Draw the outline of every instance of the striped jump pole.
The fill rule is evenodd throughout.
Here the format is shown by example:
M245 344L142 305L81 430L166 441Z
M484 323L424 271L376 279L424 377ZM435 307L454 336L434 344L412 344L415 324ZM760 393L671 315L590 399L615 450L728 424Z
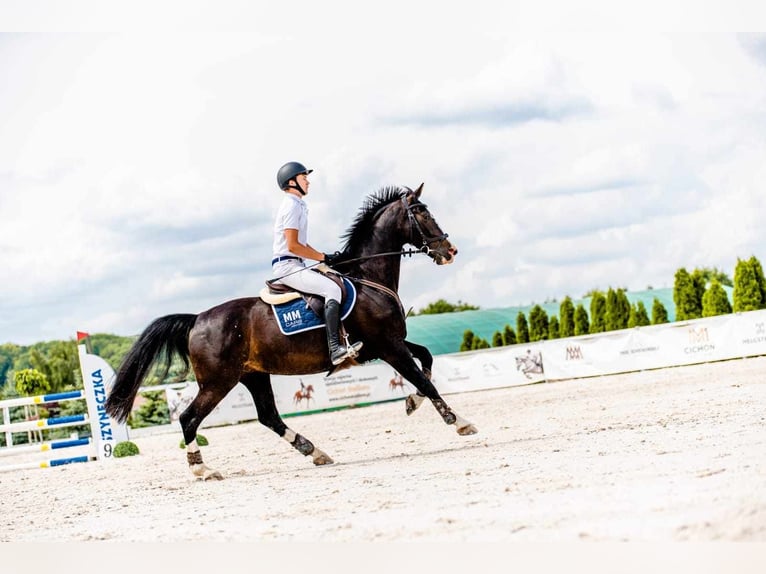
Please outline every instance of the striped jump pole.
M128 440L127 426L112 419L106 412L104 406L108 390L114 377L114 371L102 358L87 352L86 345L78 345L78 349L84 389L29 397L23 397L0 402L3 418L0 431L5 433L7 447L0 448L0 457L7 457L13 455L79 449L78 453L73 452L72 456L6 465L0 465L0 471L5 471L39 467L46 468L93 460L111 460L114 447L118 442ZM86 400L87 414L82 414L10 423L9 408L30 405L41 405L70 400ZM55 440L27 445L12 446L12 433L84 425L90 426L91 437Z

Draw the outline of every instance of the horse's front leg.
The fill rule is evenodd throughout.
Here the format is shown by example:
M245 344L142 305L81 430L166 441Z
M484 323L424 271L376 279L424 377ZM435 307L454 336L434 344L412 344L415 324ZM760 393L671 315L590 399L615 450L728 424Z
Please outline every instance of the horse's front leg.
M475 426L455 413L442 398L433 384L421 369L417 366L410 351L410 346L403 341L393 346L388 352L381 354L381 358L387 362L416 387L419 394L430 399L445 423L455 426L459 435L470 435L478 432Z
M431 381L433 358L429 350L424 346L413 343L405 340L404 342L410 351L414 358L419 360L421 364L421 368L426 378ZM409 395L405 400L406 413L409 417L420 406L426 397L419 390L417 392Z

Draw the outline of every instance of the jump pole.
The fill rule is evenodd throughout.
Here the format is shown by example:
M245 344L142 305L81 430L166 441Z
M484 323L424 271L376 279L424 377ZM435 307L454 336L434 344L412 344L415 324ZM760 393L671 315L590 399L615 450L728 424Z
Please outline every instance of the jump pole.
M110 417L104 409L107 393L114 379L114 372L108 363L96 355L87 352L86 345L77 345L84 389L29 397L23 397L0 402L3 413L3 420L0 424L0 431L5 432L8 446L0 449L0 457L11 456L16 454L57 451L70 448L89 447L86 454L17 464L0 466L0 471L9 471L30 468L46 468L94 460L111 460L115 445L128 439L127 425L119 423ZM8 416L10 408L28 405L36 405L80 399L86 401L88 413L53 418L11 423ZM75 438L55 440L20 446L12 446L11 433L81 425L88 424L91 430L91 438Z

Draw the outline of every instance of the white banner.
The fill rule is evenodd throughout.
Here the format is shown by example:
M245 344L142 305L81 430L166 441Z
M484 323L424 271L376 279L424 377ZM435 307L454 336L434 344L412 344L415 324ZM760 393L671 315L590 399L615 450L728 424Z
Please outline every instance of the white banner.
M104 406L108 392L111 388L115 374L112 368L105 360L98 356L87 352L85 344L80 344L78 348L79 357L91 428L92 440L96 445L98 460L111 460L114 447L120 442L129 440L127 426L116 421L106 413Z
M766 354L766 310L659 325L642 327L562 339L435 356L431 380L442 395L565 379L596 376L753 356ZM416 390L386 363L376 362L343 370L329 377L322 373L303 376L271 376L278 411L286 415L401 399ZM205 420L202 426L212 426L257 419L255 407L248 391L238 384ZM167 391L173 421L197 393L196 383L181 391Z

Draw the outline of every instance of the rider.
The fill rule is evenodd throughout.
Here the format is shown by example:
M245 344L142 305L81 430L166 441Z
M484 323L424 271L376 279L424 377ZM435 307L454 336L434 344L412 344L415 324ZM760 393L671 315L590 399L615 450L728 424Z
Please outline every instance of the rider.
M299 162L288 162L281 167L277 174L277 181L280 189L285 193L276 216L274 231L272 269L274 275L280 278L279 282L299 291L321 295L324 299L324 314L330 357L332 365L338 365L346 359L355 357L362 346L362 341L348 346L341 344L339 334L341 289L335 282L321 273L312 269L306 269L305 258L319 261L331 266L339 261L340 253L326 254L315 250L308 242L308 208L303 198L308 192L310 183L308 177L312 171Z

